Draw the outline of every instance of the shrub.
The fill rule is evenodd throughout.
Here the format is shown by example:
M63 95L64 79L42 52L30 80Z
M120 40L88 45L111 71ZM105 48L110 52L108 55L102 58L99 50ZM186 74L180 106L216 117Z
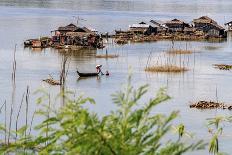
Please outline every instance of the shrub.
M46 118L41 124L37 125L35 129L41 133L35 136L24 136L25 127L19 130L21 134L16 141L6 145L2 145L1 149L1 153L21 152L45 154L83 154L122 155L132 155L145 154L166 155L170 154L175 155L179 155L186 152L202 149L205 146L201 140L196 143L187 143L183 138L186 129L182 123L177 130L179 134L175 138L169 139L167 135L171 133L173 127L172 122L178 115L177 111L172 112L170 115L158 114L152 114L151 112L157 105L170 99L170 98L166 93L165 89L161 89L157 94L155 98L152 98L142 107L138 105L141 99L148 89L147 85L142 86L135 90L131 85L130 78L128 84L124 90L120 91L113 95L113 101L117 108L108 115L101 117L85 108L84 105L88 102L94 104L94 100L90 98L79 97L76 99L71 99L64 95L65 99L65 106L57 110L52 109L46 101L50 103L48 94L38 99L39 104L45 104L45 108L38 111L39 114Z

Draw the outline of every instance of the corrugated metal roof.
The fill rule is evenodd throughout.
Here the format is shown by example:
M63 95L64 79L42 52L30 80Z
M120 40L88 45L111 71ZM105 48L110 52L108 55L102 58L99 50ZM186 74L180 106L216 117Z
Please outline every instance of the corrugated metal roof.
M147 24L133 24L128 26L130 27L128 28L148 28L150 26Z

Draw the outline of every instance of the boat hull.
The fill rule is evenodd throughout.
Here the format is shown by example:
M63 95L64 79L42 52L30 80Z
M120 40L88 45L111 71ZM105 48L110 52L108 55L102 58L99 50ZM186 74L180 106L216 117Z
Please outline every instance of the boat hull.
M98 73L81 73L77 71L77 74L81 77L89 77L98 76L100 74Z

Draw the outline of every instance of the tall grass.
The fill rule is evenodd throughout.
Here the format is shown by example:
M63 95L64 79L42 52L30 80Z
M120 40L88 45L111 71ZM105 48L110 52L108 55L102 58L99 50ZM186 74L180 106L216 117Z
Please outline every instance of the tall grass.
M190 50L176 49L170 49L172 50L168 50L167 53L170 54L176 55L179 54L191 54L194 52Z
M188 69L184 67L181 67L173 65L165 65L161 66L154 66L148 67L144 70L146 71L149 72L159 72L174 73L178 73L188 71Z
M179 73L184 72L190 70L187 68L188 62L184 56L182 59L181 54L178 58L176 55L166 55L166 53L161 53L160 55L156 57L156 60L153 60L153 64L149 64L152 62L151 57L151 53L148 57L147 62L145 69L146 72L158 72L175 73ZM187 63L185 62L186 60L187 62Z

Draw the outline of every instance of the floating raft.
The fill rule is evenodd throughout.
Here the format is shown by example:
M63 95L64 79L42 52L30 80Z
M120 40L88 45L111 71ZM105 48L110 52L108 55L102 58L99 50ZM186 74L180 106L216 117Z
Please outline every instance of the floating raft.
M231 70L232 69L232 65L222 64L215 64L214 67L219 69L222 70Z
M43 81L51 85L61 85L59 81L52 79L54 78L50 78L48 79L44 79Z
M190 108L203 109L225 109L232 110L232 105L228 105L223 103L221 103L210 101L200 101L196 103L190 105Z

